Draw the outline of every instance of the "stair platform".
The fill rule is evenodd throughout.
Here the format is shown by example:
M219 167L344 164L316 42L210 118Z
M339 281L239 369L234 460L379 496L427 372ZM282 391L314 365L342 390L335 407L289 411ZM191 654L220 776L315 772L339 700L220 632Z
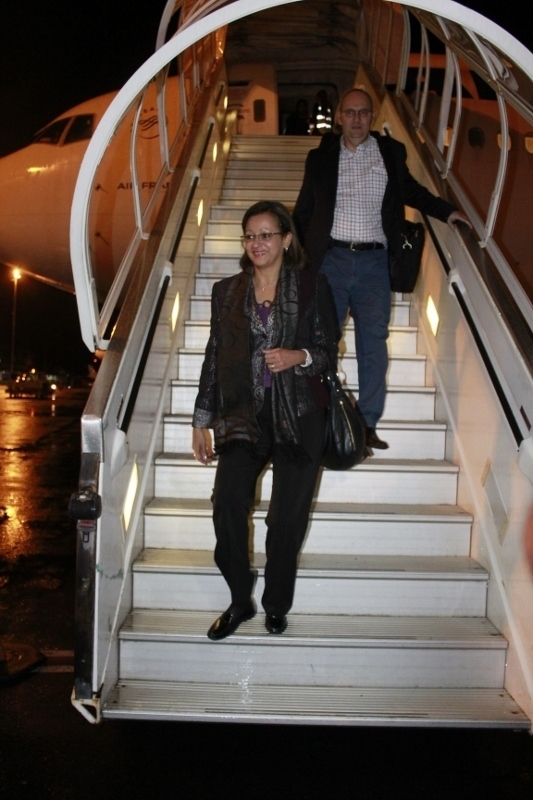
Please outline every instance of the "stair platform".
M503 689L409 689L285 686L258 686L158 681L120 680L105 704L103 717L113 719L144 719L178 721L202 721L316 725L481 728L529 729L531 722Z

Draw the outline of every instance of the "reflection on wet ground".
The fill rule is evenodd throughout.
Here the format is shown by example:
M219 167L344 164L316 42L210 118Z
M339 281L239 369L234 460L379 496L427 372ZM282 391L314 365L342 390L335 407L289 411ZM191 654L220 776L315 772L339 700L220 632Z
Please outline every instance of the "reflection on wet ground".
M75 554L75 526L66 513L70 493L76 489L79 466L79 421L88 393L77 390L62 390L45 400L9 398L0 388L0 557L0 637L24 639L39 647L57 649L73 649L73 597Z

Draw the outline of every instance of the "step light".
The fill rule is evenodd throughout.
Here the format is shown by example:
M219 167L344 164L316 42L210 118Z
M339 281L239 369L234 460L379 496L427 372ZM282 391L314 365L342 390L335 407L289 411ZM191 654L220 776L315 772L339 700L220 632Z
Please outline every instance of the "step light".
M172 333L175 329L179 313L180 305L180 295L177 291L174 301L171 314L171 323Z
M125 530L128 529L138 484L138 469L136 461L135 461L132 469L124 502L123 513L123 518Z
M427 302L426 312L429 323L434 336L436 337L439 325L439 316L435 304L430 294Z
M217 159L218 149L217 143L215 142L213 146L212 157L213 162L215 163Z
M203 200L200 200L200 201L197 212L197 223L199 227L201 224L202 219L203 215Z

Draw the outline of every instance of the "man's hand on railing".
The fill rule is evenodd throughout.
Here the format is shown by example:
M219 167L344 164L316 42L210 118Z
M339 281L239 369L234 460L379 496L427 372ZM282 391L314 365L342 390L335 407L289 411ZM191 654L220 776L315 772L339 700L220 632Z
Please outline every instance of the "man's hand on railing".
M460 211L456 210L451 213L447 219L447 223L453 231L455 223L460 222L466 224L472 231L472 225L469 219Z

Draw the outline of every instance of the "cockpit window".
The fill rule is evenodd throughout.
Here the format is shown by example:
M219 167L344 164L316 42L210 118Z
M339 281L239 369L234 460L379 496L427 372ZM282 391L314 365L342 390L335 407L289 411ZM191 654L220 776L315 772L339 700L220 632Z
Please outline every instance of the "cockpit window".
M93 132L94 118L93 114L75 116L65 138L64 143L65 144L86 140L91 138Z
M33 143L45 143L54 145L58 143L66 126L70 121L71 118L65 118L53 122L45 128L36 134Z

